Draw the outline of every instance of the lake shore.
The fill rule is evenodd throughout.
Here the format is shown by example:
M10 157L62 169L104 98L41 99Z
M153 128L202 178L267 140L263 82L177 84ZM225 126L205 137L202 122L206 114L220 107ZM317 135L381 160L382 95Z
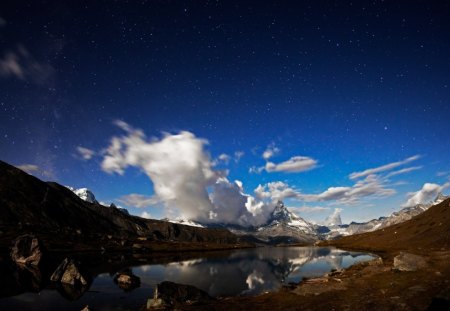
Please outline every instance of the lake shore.
M408 221L376 231L344 237L337 240L323 241L319 246L334 246L342 249L367 251L377 255L382 259L354 265L347 269L328 274L324 277L303 281L298 284L290 284L278 291L252 297L234 297L224 298L201 305L190 305L184 304L176 307L181 310L373 310L438 310L449 309L450 299L450 198ZM400 271L394 267L398 255L407 253L424 263L412 271Z

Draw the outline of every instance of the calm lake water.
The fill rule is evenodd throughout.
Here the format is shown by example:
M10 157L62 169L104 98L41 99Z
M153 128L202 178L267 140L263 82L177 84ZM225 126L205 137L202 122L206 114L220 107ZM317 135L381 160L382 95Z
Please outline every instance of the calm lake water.
M90 263L90 272L93 278L91 285L85 292L74 295L46 281L49 277L45 272L28 274L2 268L2 275L6 270L12 273L5 278L3 274L0 290L0 310L80 310L87 305L97 310L135 310L146 304L147 299L151 298L156 284L163 281L172 281L177 283L193 285L215 296L257 295L267 291L273 291L291 282L299 282L305 277L318 277L334 269L346 268L357 262L370 260L375 257L365 253L345 251L333 248L301 247L265 247L263 248L249 249L221 252L210 252L181 254L156 257L152 255L130 258L123 257L98 259L86 258L81 260L85 266ZM127 270L140 278L141 282L140 287L125 291L114 282L114 277L120 271Z

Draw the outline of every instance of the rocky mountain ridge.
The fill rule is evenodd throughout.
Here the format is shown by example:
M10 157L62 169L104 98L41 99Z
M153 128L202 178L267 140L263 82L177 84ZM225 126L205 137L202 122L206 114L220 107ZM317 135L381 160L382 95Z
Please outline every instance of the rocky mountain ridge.
M204 242L222 244L233 244L239 242L237 237L226 229L211 229L199 228L157 220L145 219L136 216L128 215L114 205L106 207L98 203L94 198L94 204L88 201L87 191L83 191L82 195L86 200L81 199L69 189L54 182L44 182L0 160L0 246L6 248L13 238L21 234L32 232L39 236L43 236L56 247L70 249L83 244L98 249L122 249L128 245L130 247L137 243L163 242L190 243Z

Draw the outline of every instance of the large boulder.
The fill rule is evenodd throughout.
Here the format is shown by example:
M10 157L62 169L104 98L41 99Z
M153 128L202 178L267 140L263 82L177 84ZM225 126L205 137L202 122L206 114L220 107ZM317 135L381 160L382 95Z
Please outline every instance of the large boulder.
M24 235L20 236L14 241L14 245L11 251L11 257L14 262L19 265L25 265L38 266L43 256L43 247L41 243L38 238L33 235L29 234Z
M147 303L147 308L153 308L168 307L173 306L177 304L199 304L210 301L215 299L210 296L206 292L195 287L190 285L179 284L167 281L165 281L159 284L158 284L155 290L153 299L149 299Z
M423 268L427 265L425 260L423 257L408 253L402 252L394 258L394 263L393 267L395 270L404 271L415 271Z
M56 269L52 275L50 279L51 281L69 285L74 286L88 286L90 278L85 274L80 271L79 263L78 263L72 259L65 258L61 263Z
M129 291L134 289L140 286L140 278L133 274L130 268L117 274L114 280L117 283L119 287L125 291Z

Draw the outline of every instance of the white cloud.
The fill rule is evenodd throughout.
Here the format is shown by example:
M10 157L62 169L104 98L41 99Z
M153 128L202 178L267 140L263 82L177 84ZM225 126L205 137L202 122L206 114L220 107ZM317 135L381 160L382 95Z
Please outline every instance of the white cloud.
M303 194L299 196L299 199L310 202L327 201L336 201L341 204L351 205L357 203L361 199L367 197L386 197L394 195L397 192L393 189L387 188L383 179L376 175L369 175L364 179L359 181L350 187L331 187L319 194Z
M227 154L223 153L219 155L216 160L213 161L213 165L215 166L222 163L223 164L228 165L232 157Z
M95 151L92 150L81 146L76 147L77 151L83 160L88 160L92 159L92 157L96 154Z
M102 168L105 172L123 174L125 168L132 166L137 167L147 174L153 183L156 196L165 203L166 207L178 209L184 218L206 221L209 219L209 211L213 209L206 188L213 185L220 172L213 171L211 161L208 153L204 151L204 146L208 141L194 137L192 133L184 131L174 135L166 134L160 140L156 139L148 140L142 131L133 128L123 121L116 121L115 124L127 132L126 136L112 138L110 145L107 149L102 164Z
M436 173L436 176L441 177L446 176L450 176L450 171L440 171Z
M117 199L117 201L118 201L125 205L130 207L143 208L150 207L160 203L160 201L157 197L153 196L149 196L140 194L133 193L131 194L125 195Z
M402 169L395 171L392 172L386 175L386 178L392 177L398 175L407 173L418 170L422 169L422 166L413 166L415 167L410 167Z
M269 145L263 153L262 156L265 160L267 160L269 159L280 152L280 149L276 147L274 143L273 143Z
M40 170L39 166L32 164L24 164L20 165L17 165L16 167L28 173L28 174L32 174L40 171Z
M297 214L298 212L304 213L315 213L320 212L327 211L331 208L328 207L316 206L304 206L300 207L291 207L288 209Z
M259 225L264 223L268 220L269 216L273 209L274 205L267 204L244 193L241 181L229 182L226 178L222 177L217 180L212 189L211 198L213 205L212 213L209 214L212 222L234 223L241 225Z
M152 218L151 214L145 211L141 213L140 216L140 217L148 219L152 219Z
M271 182L264 185L259 185L254 191L256 198L261 199L259 200L269 199L274 202L278 201L278 200L282 201L289 198L297 198L301 197L300 192L291 187L286 183L279 181Z
M55 72L54 68L49 64L37 61L25 47L19 45L16 49L8 51L0 60L0 76L7 77L5 78L12 77L25 81L30 81L38 85L45 86L52 83Z
M267 162L264 169L268 172L286 172L290 173L307 171L312 169L317 166L317 160L313 159L309 157L301 156L294 156L288 160L280 163L276 164L272 162Z
M52 173L43 169L37 165L31 164L24 164L20 165L16 165L17 168L31 175L41 175L46 177L53 178L54 176Z
M235 163L239 163L240 159L245 155L245 152L243 151L237 151L235 152L234 153L234 159Z
M425 183L421 189L415 192L407 193L407 201L401 206L406 207L413 206L419 204L427 203L431 201L436 197L438 193L450 187L450 182L440 185L432 183Z
M265 222L274 206L256 200L243 192L243 185L239 181L232 183L227 180L222 172L213 169L213 165L208 152L204 150L207 141L196 137L192 133L183 131L177 134L166 134L160 139L153 138L149 140L142 131L133 128L123 121L116 121L115 124L126 132L126 136L112 137L110 144L104 152L104 157L101 165L104 172L124 174L126 168L132 166L141 169L153 182L155 197L161 201L166 208L166 213L186 219L207 223L216 223L220 222L244 225L256 225ZM154 198L140 197L136 195L123 198L121 202L126 201L135 205L147 206ZM211 190L209 194L207 189Z
M249 173L253 174L251 173L260 174L264 169L264 167L259 167L253 166L249 168Z
M340 214L342 210L341 208L335 208L332 214L329 215L326 219L324 223L324 224L329 226L332 225L341 225L342 223Z
M378 167L365 170L364 171L351 173L349 176L350 179L355 179L368 176L374 174L391 170L399 166L409 163L418 159L422 156L419 155L415 155L415 156L410 157L401 161L391 163L381 166Z

